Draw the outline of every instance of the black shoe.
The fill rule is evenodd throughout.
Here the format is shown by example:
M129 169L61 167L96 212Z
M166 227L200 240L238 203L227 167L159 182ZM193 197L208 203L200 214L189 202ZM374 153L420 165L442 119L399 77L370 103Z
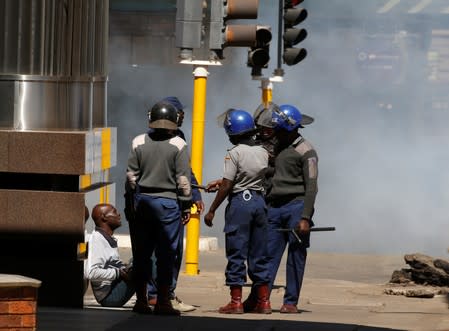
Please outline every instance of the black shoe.
M152 309L146 302L142 302L136 301L136 302L132 310L137 313L140 314L153 314L153 310Z

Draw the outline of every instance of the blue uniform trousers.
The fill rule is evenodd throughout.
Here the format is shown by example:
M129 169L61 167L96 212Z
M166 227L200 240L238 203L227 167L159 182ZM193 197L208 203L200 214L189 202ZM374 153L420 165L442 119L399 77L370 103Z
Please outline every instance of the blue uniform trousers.
M179 274L181 268L183 253L184 226L181 223L180 231L179 240L175 262L173 268L173 277L172 282L170 286L169 294L171 299L174 299L176 295L175 291ZM155 280L153 280L148 283L147 289L149 298L153 298L157 296L157 285ZM155 265L156 263L156 259L154 255L152 258L152 264ZM155 271L152 276L156 275Z
M285 249L288 243L288 250L286 270L286 287L283 302L285 304L297 305L298 302L304 274L309 240L309 236L300 239L304 242L300 244L294 235L289 232L281 232L276 230L282 228L296 228L300 220L304 205L303 200L294 200L281 206L269 206L268 211L269 236L268 247L270 254L270 265L269 269L271 278L269 286L270 292L271 290Z
M151 257L154 251L157 260L156 264L157 272L157 284L167 286L172 284L173 273L179 241L179 237L181 225L181 214L177 200L152 196L145 194L137 193L135 196L136 217L134 229L134 242L136 247L132 250L134 255L133 265L136 278L141 280L150 281L152 274L152 268Z
M240 285L244 285L247 279L245 261L248 265L248 274L254 285L265 284L269 282L267 240L268 231L266 213L266 207L263 195L259 192L245 190L246 194L241 192L231 195L225 213L225 225L224 230L225 234L226 256L228 261L225 273L227 286Z

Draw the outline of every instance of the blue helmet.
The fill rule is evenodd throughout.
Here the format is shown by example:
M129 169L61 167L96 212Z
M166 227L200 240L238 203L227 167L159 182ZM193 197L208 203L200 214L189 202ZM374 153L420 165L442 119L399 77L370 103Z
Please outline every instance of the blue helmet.
M174 96L168 96L170 97L166 97L162 100L161 101L170 103L171 104L179 111L184 111L184 105L180 102L178 98Z
M224 121L223 126L228 136L232 136L239 135L250 132L255 130L255 126L253 118L249 113L243 110L237 109L229 109L226 114Z
M290 132L302 127L305 125L312 123L314 119L312 117L302 114L299 109L291 105L285 104L280 106L278 111L274 111L272 116L273 128L276 130L280 130L282 129Z

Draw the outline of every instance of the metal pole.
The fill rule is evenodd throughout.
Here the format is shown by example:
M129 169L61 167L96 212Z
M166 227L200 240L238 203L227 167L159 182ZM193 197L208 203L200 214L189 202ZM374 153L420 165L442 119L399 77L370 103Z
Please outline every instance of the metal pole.
M202 167L204 143L206 100L207 78L208 75L207 66L196 66L193 73L194 77L193 105L192 126L191 164L191 167L199 183L202 183ZM191 217L189 223L187 224L186 245L185 259L187 275L198 275L199 271L198 265L199 255L200 220L200 216L195 207L191 211Z
M274 71L274 75L277 76L283 76L284 72L282 68L282 62L283 40L283 18L284 4L284 0L279 0L278 17L278 35L277 56L277 67Z
M272 95L273 85L268 78L264 78L261 80L262 90L262 103L263 103L266 108L271 101L272 103Z
M282 52L283 24L283 0L279 0L278 17L278 45L277 64L277 68L280 69L282 68L282 62L281 60L282 56Z

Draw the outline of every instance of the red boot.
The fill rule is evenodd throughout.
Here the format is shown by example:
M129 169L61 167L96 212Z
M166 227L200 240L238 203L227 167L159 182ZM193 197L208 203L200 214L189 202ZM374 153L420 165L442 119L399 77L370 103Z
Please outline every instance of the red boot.
M219 308L219 313L226 314L242 314L244 313L243 306L242 301L241 303L242 293L242 286L231 286L230 288L231 300L227 305Z
M263 284L259 286L258 285L257 292L258 295L257 300L257 305L254 310L255 313L264 314L270 314L273 312L272 311L269 299L269 293L268 284Z

